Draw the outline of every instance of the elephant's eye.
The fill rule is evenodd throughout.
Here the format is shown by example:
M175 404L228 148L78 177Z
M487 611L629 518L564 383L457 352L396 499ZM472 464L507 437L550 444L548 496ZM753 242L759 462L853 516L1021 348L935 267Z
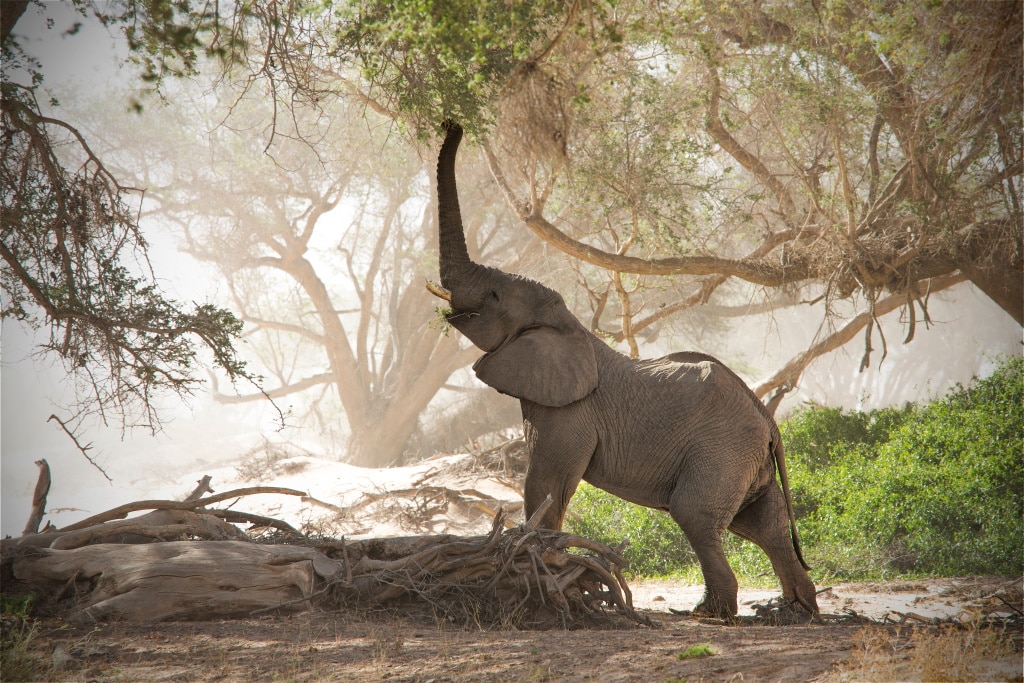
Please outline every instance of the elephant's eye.
M495 301L496 302L500 302L500 297L497 291L492 289L489 293L489 297Z

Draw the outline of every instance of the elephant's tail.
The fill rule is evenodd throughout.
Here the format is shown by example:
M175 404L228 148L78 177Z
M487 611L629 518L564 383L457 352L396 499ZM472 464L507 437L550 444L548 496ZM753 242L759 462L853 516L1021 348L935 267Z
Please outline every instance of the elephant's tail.
M781 436L776 429L772 445L773 454L775 459L784 496L791 529L791 535L795 552L803 568L808 571L812 568L804 560L796 524L795 513L789 486L787 469L785 463L784 449Z

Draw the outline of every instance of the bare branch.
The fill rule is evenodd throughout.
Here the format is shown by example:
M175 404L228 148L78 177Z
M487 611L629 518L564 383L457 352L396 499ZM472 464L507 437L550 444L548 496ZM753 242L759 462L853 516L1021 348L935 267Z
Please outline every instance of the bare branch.
M215 378L211 375L213 397L217 402L225 404L237 404L278 398L304 391L316 386L332 383L335 379L333 373L320 373L290 384L284 385L255 394L237 395L224 394L219 391Z
M35 462L39 469L39 473L32 500L31 514L21 535L25 536L37 534L41 523L46 511L45 509L51 482L51 475L49 466L45 458Z
M163 500L144 500L125 504L67 526L62 531L66 532L84 529L110 520L121 519L132 512L144 510L192 510L225 500L251 495L268 494L289 495L302 497L308 495L308 493L289 488L264 486L237 489L203 498L183 501Z
M112 485L113 481L111 478L88 453L93 447L91 442L83 446L78 440L73 431L58 417L54 414L51 414L47 421L56 421L69 438L72 440L76 447L91 465L96 468Z

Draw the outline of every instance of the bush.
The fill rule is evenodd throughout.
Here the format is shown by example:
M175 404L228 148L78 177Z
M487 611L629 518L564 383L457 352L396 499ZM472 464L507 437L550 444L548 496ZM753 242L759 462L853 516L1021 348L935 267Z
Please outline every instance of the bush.
M920 407L913 405L898 412L849 413L819 408L808 409L782 425L792 483L801 515L800 528L813 560L842 578L860 578L893 572L944 575L981 573L1019 575L1024 569L1024 359L1007 359L993 375L968 388L958 386L943 398Z
M696 556L679 527L667 513L627 502L583 482L570 502L566 518L566 531L593 539L614 547L625 539L630 543L622 553L629 564L629 572L634 575L653 576L683 571L696 563Z

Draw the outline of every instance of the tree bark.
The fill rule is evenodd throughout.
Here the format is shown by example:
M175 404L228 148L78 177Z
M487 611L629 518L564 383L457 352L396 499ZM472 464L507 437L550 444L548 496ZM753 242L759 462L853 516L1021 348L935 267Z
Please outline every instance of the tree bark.
M88 594L71 618L86 622L119 619L142 622L183 619L212 619L247 616L254 610L281 605L282 611L294 611L308 608L303 599L311 597L318 578L329 579L341 574L342 566L310 548L281 545L262 545L244 541L177 541L143 545L100 544L68 550L39 549L32 554L16 559L13 564L14 578L26 586L49 593L54 586L80 582L94 586L91 591L83 585L82 592Z
M26 10L29 4L28 0L4 0L0 5L0 43L5 45L12 30Z
M962 270L974 285L1011 316L1019 325L1024 326L1024 272L1008 267L1001 267L993 265L988 267L965 264Z

